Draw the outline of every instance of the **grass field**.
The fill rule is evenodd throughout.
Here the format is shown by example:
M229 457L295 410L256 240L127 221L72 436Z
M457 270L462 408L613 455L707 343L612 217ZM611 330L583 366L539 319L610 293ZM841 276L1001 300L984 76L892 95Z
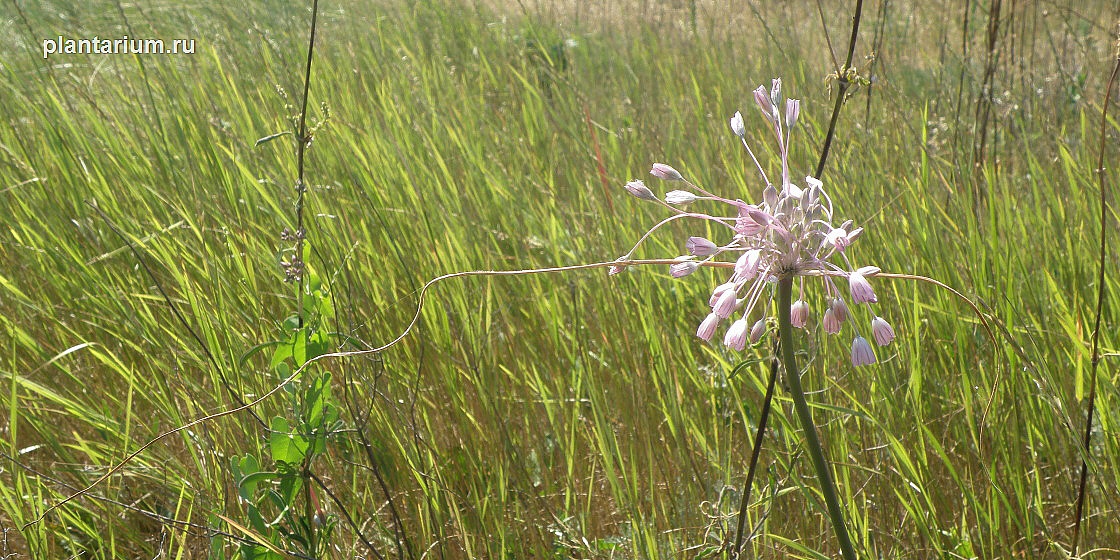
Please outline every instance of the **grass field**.
M769 371L769 343L734 352L694 336L720 274L706 269L679 281L661 267L450 279L429 291L416 329L386 352L318 360L293 382L252 408L175 431L112 472L121 460L163 432L259 398L291 371L269 359L291 334L298 286L284 281L298 219L306 228L307 273L323 283L304 319L318 325L320 351L365 349L389 343L408 327L425 281L455 271L529 269L615 260L667 212L629 196L621 185L640 177L659 195L673 187L648 176L651 163L666 162L719 195L756 201L763 187L727 122L740 109L764 167L777 169L750 91L776 77L803 105L791 152L794 178L811 173L818 159L838 91L826 79L846 53L855 3L728 2L672 0L328 1L320 3L307 118L316 133L307 153L305 206L297 219L295 139L291 133L256 146L257 139L293 129L300 111L311 14L309 2L198 3L94 1L81 6L13 0L0 6L0 392L0 558L232 558L273 548L331 558L726 558ZM1108 200L1118 182L1116 106L1101 125L1120 12L1114 3L878 0L864 4L854 66L872 83L849 91L822 179L840 213L867 229L851 254L888 272L934 277L979 304L984 321L960 298L927 282L877 279L878 309L899 335L872 367L851 368L848 342L810 327L793 342L806 366L804 380L861 558L1069 558L1081 459L1090 464L1081 557L1120 558L1120 394L1117 387L1117 216L1109 210L1101 364L1091 447L1082 452L1099 268L1101 189L1095 169L1103 145ZM833 558L837 548L788 393L779 386L747 515L746 558ZM196 53L173 55L42 54L42 41L58 37L195 39ZM289 474L294 488L269 479L246 491L244 466L285 474L277 457L303 436L293 423L317 405L326 443ZM667 259L682 254L687 236L713 233L708 224L678 221L654 235L634 257ZM245 494L284 498L252 514ZM107 474L106 480L32 524L52 506ZM318 545L301 544L283 531L314 535Z

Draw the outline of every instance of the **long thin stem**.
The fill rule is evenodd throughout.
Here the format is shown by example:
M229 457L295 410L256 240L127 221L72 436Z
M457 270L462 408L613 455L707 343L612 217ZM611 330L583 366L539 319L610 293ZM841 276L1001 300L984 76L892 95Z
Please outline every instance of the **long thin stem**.
M800 379L800 372L796 363L793 341L793 330L791 316L793 278L783 277L778 282L778 311L781 354L795 410L805 435L807 449L812 460L826 504L829 516L837 537L843 558L849 560L857 560L849 534L847 530L832 476L821 446L810 411L806 402Z
M848 75L848 71L851 67L858 35L859 26L861 21L863 0L857 0L852 20L852 26L845 66L836 70L839 85L837 98L821 152L821 156L813 176L819 179L823 172L834 137L839 114L845 98L847 91L851 85Z
M1100 187L1101 233L1099 252L1098 293L1095 323L1091 341L1091 370L1087 403L1087 414L1083 442L1082 457L1071 549L1071 558L1077 557L1088 475L1088 458L1091 452L1091 438L1096 396L1097 374L1101 358L1099 338L1105 299L1105 270L1107 250L1107 238L1108 218L1110 207L1106 193L1104 158L1108 107L1111 99L1113 86L1120 71L1120 53L1118 53L1112 73L1108 82L1106 94L1102 110L1099 156L1096 170Z
M303 289L306 266L302 263L305 232L303 222L304 196L307 189L305 178L305 155L307 146L311 139L307 137L306 119L311 79L311 72L317 24L317 12L318 0L313 0L310 33L305 69L304 84L297 134L297 179L296 188L297 192L296 207L296 246L293 260L298 259L301 264L301 271L297 280L296 300L298 317L298 327L302 328L304 323L303 300Z
M775 389L777 372L779 366L777 359L772 359L770 365L770 374L756 433L740 506L739 511L737 528L734 546L731 550L731 558L738 558L741 552L745 530L746 510L750 500L751 492L767 424Z
M840 88L830 121L823 148L813 176L821 180L827 162L839 115L850 83L846 78L846 69L851 66L858 37L858 32L862 14L863 0L857 0L852 20L852 27L844 69L836 68L837 74L840 78ZM744 529L743 519L758 456L761 450L760 445L766 426L766 414L770 408L777 371L772 362L767 394L764 399L763 414L756 434L755 449L752 455L747 477L747 485L741 505L739 523L735 547L732 552L732 557L737 557L741 549L742 534ZM789 310L788 304L783 314L788 318ZM751 157L755 158L752 151Z

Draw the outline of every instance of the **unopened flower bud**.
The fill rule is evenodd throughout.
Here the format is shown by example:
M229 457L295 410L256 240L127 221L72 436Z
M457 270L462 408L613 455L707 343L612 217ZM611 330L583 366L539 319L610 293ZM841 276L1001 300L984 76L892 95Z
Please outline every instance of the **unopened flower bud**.
M731 325L724 338L724 344L731 349L738 351L744 351L747 338L747 322L745 318L740 318Z
M695 272L699 268L700 264L699 262L688 260L690 261L683 261L670 265L670 274L675 278L681 278L689 275Z
M756 103L765 117L770 121L773 122L774 116L774 109L769 96L764 87L760 85L753 93Z
M785 120L787 129L792 129L796 123L799 114L800 104L799 100L795 99L788 99L785 107L786 111Z
M822 324L826 333L831 334L836 334L840 332L842 324L842 321L838 319L834 309L830 307L825 312L822 319Z
M742 116L740 112L736 111L736 112L730 120L730 126L734 134L742 138L745 134L745 130L744 121Z
M715 332L717 326L721 318L714 313L710 313L699 326L696 335L700 338L706 341L710 341Z
M753 324L750 331L750 340L751 344L756 344L766 332L766 322L764 317Z
M692 255L699 256L707 256L712 255L718 252L719 248L715 243L705 238L693 236L688 239L686 243L686 248Z
M791 305L791 323L794 328L803 328L807 323L810 311L807 302L799 299Z
M749 280L753 278L757 272L758 267L761 259L761 250L757 249L752 249L744 253L737 261L735 267L735 275L741 280Z
M710 297L709 302L709 307L714 307L722 294L728 290L732 290L735 288L735 284L733 282L729 282L720 285L716 287Z
M651 174L659 179L671 181L679 181L683 180L682 175L675 169L668 165L660 163L655 163L652 167Z
M768 184L763 191L763 199L767 206L772 209L777 206L778 198L778 193L776 189L772 184Z
M853 366L857 367L863 365L870 365L875 363L876 359L872 348L867 340L860 336L856 336L852 344L851 359Z
M656 200L656 196L654 194L649 188L645 186L643 181L639 180L633 180L624 185L624 187L628 192L639 199L648 200Z
M849 274L848 280L850 291L854 303L876 303L877 299L871 286L864 276L860 271L856 271Z
M872 323L872 331L873 337L879 346L885 346L895 339L894 329L885 320L880 317L876 316Z
M727 290L721 294L714 307L712 312L721 318L728 318L734 311L736 307L737 295L735 290Z
M676 190L666 192L666 203L673 205L682 205L694 202L698 197L688 191Z
M830 302L830 307L834 312L837 320L842 323L850 317L850 313L846 304L842 298L836 297Z

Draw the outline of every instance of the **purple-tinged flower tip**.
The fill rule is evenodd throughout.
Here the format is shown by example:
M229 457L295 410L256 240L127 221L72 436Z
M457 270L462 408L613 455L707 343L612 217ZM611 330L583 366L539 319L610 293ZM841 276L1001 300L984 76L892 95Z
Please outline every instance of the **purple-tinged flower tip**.
M765 188L763 192L763 198L765 203L768 207L773 208L777 205L778 199L778 193L776 188L772 184L768 184Z
M679 181L683 180L682 175L672 167L668 165L660 163L653 164L650 174L660 179L670 181Z
M841 228L835 228L830 231L826 237L826 242L832 245L837 251L842 252L850 245L850 240L849 233L845 230Z
M626 265L613 265L608 268L608 275L613 276L618 274L622 272ZM619 258L614 262L621 262L628 261L630 257L628 256L624 256Z
M734 290L735 286L735 282L728 282L715 287L710 297L709 302L709 307L714 307L719 298L725 291L730 290Z
M837 318L837 315L833 308L829 307L825 312L822 319L823 327L826 333L834 335L840 332L842 324L842 321Z
M737 111L730 120L730 126L734 134L742 138L745 134L745 129L743 117L739 111Z
M896 337L893 329L885 320L880 317L876 316L871 325L873 337L879 346L886 346Z
M772 87L770 93L770 98L773 104L781 104L781 90L782 82L780 78L773 78L772 81Z
M683 261L670 265L670 274L675 278L681 278L689 275L695 272L700 266L699 262L688 260L690 261Z
M694 202L698 197L692 193L680 190L674 190L667 193L665 200L668 204L675 205L685 205Z
M743 253L736 262L735 269L735 275L742 280L749 280L756 275L761 258L761 250L757 249L753 249Z
M791 323L794 328L804 328L808 320L810 310L806 301L800 299L792 304L790 312L791 312Z
M740 207L738 216L736 220L735 231L740 234L747 236L755 236L766 230L766 228L773 218L770 215L754 206L747 205L743 207Z
M756 102L764 116L772 122L774 118L774 109L769 96L764 86L761 85L754 90L753 94Z
M643 181L639 180L635 180L627 183L624 187L630 194L640 199L647 200L656 200L656 196L654 194L649 188L645 186Z
M705 238L693 236L688 239L686 243L686 248L692 255L699 256L707 256L715 254L719 251L719 247L713 242Z
M785 116L787 129L792 129L796 123L799 115L800 103L798 99L789 99L786 103L786 114Z
M721 318L714 313L710 313L699 326L697 331L696 336L706 341L710 341L715 332L717 326Z
M866 277L876 276L882 270L876 266L865 266L858 269L857 268L857 272Z
M848 280L850 291L852 298L855 303L876 303L877 299L870 284L866 279L863 273L858 270L849 274Z
M847 320L850 316L848 308L846 304L842 298L836 297L830 303L830 308L834 311L836 319L841 323Z
M753 206L748 206L746 210L751 219L762 225L769 225L773 218L771 215Z
M864 228L860 227L849 232L847 236L848 238L849 244L855 241L859 237L861 236L864 231ZM876 273L879 271L876 269Z
M724 344L731 349L738 351L744 351L747 339L747 322L745 318L740 318L731 325L724 337Z
M756 344L766 332L766 322L764 317L753 324L750 330L750 340L751 344Z
M737 294L735 290L725 290L719 297L713 307L713 313L714 313L721 318L728 318L735 311L737 300Z
M872 348L867 340L861 336L856 336L852 344L851 359L853 366L857 367L863 365L871 365L875 363L876 359Z

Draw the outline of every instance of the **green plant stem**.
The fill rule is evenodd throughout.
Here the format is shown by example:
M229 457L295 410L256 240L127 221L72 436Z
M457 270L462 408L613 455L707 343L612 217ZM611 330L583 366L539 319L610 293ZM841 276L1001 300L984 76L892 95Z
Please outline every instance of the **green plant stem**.
M850 537L848 533L833 480L804 395L800 380L800 372L796 363L793 341L793 329L790 316L791 315L793 277L784 277L779 280L778 295L779 338L786 375L795 410L805 435L807 447L824 496L829 516L839 542L842 555L845 560L857 560Z

